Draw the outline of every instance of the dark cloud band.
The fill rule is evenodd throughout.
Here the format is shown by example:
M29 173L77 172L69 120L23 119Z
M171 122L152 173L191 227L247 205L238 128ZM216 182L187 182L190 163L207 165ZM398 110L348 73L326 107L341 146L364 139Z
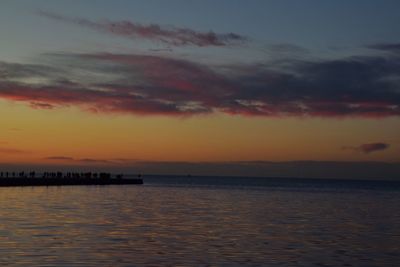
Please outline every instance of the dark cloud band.
M332 117L384 117L400 115L400 57L394 54L386 55L370 55L331 60L311 61L288 60L277 62L248 65L235 65L213 66L177 58L146 55L124 54L59 54L48 56L56 63L44 65L18 65L2 64L2 72L7 74L0 78L0 98L27 103L32 107L38 109L52 109L64 106L78 106L87 111L102 113L124 113L142 115L188 116L199 114L210 114L219 112L236 115L275 117L289 116ZM64 66L58 62L68 62ZM41 82L31 82L36 79Z
M390 146L389 144L380 142L376 142L378 143L372 143L362 144L358 146L352 147L354 146L348 147L344 147L344 149L348 149L367 154L388 149Z

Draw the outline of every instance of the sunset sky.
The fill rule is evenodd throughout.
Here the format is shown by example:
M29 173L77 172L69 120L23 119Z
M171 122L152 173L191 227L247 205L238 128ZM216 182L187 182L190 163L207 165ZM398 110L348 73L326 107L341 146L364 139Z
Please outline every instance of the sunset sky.
M276 166L283 169L282 176L296 175L295 171L285 175L284 169L296 163L298 168L312 168L298 175L309 175L314 167L316 176L323 176L338 168L330 163L338 163L378 174L383 169L393 176L400 174L400 15L400 1L364 1L214 0L140 0L86 1L38 0L34 1L2 0L0 4L0 121L0 166L4 168L43 168L73 166L88 169L97 168L154 173L165 172L173 173L230 174L251 169L253 175L277 175Z

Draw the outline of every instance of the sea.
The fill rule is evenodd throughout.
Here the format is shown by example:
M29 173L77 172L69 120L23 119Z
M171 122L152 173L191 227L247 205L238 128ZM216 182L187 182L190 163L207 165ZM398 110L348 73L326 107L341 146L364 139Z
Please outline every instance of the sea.
M0 188L0 266L308 266L389 266L400 267L400 182L388 181L330 180L273 178L161 176L143 176L144 185L109 186L82 186L16 187Z

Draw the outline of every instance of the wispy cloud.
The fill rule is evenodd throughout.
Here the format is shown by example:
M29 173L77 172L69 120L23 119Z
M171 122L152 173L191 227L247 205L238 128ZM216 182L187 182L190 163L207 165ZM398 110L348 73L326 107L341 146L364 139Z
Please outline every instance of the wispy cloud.
M85 158L79 158L77 159L72 157L66 156L50 156L43 159L50 161L69 162L74 163L93 164L117 164L121 162L122 161L112 160L103 159Z
M18 132L23 130L19 128L10 128L9 131Z
M24 154L29 153L28 151L12 148L0 148L0 153L3 154Z
M379 50L390 52L393 52L400 53L400 43L379 43L381 44L376 44L368 46L369 48Z
M30 82L0 77L0 98L18 102L23 102L35 108L53 109L58 107L77 106L86 111L100 113L121 113L143 115L187 116L201 114L225 113L234 115L276 117L298 116L305 117L378 117L400 116L400 57L395 53L364 55L328 60L286 60L244 65L209 65L179 58L147 55L98 53L96 54L60 54L46 55L51 59L48 66L36 66L38 70L53 68L48 72L35 72L33 65L26 66L40 82ZM19 65L17 70L11 65L3 64L3 69L13 78L19 73L24 73L24 79L30 79L24 65ZM85 72L84 76L78 73Z
M63 156L52 156L44 158L46 160L64 161L71 161L75 160L71 157Z
M113 163L107 160L99 159L83 158L85 159L80 159L76 160L76 161L84 163L95 164L102 163L100 164L109 163Z
M376 142L378 143L370 143L362 144L358 146L351 146L343 147L343 149L348 149L363 153L367 154L371 153L385 150L389 148L390 146L389 144L380 142Z
M110 21L108 20L94 21L83 18L78 18L70 17L55 13L46 11L38 11L38 14L49 19L77 25L97 31L119 36L131 38L140 38L165 43L170 45L179 46L192 45L201 47L210 46L226 46L234 43L247 41L245 37L234 33L225 33L219 34L212 31L206 32L199 32L188 28L168 27L155 24L145 25L127 20L121 21Z
M54 105L47 103L34 102L30 102L30 107L34 109L54 109L55 107Z

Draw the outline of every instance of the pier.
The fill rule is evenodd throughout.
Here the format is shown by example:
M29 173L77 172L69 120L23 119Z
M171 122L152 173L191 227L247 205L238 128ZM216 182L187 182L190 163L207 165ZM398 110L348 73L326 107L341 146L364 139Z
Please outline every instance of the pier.
M123 178L123 174L116 175L113 177L108 173L93 173L89 172L85 173L75 173L69 172L64 175L62 172L46 172L37 177L34 172L26 173L22 172L18 173L12 172L0 172L0 187L27 186L62 186L85 185L138 185L143 184L143 179L139 178Z

